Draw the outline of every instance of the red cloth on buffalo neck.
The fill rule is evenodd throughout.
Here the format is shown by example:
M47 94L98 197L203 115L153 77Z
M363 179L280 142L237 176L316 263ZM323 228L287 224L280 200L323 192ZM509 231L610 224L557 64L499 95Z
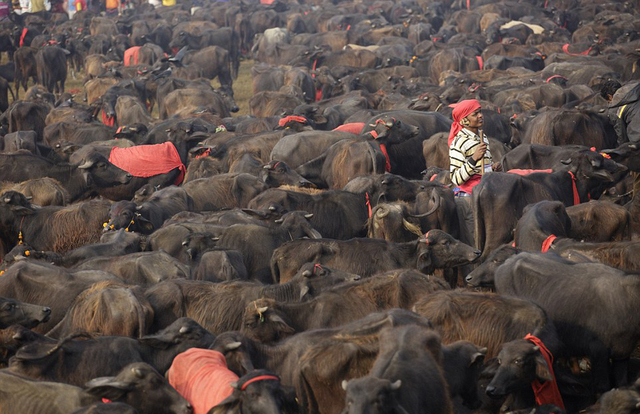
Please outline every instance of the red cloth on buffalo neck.
M455 137L464 127L460 123L460 121L475 111L481 108L479 101L475 100L465 100L456 104L452 114L453 118L453 123L450 132L448 142L449 147L453 141Z
M553 361L553 356L540 339L530 334L527 334L524 339L529 341L540 348L540 351L548 366L550 373L553 379L540 384L539 380L532 381L532 387L537 405L553 404L563 409L565 409L561 395L559 391L556 379L554 374L552 365Z
M120 148L116 147L112 148L109 158L111 163L137 177L149 177L166 173L176 168L180 168L180 174L176 180L174 185L179 185L182 181L186 170L174 145L172 142L166 142L162 144L148 145L140 145L128 148Z
M230 384L238 381L238 376L228 369L224 355L217 351L211 350L192 348L178 355L167 372L167 378L170 384L193 406L194 414L205 414L213 407L217 405L230 395L234 391Z

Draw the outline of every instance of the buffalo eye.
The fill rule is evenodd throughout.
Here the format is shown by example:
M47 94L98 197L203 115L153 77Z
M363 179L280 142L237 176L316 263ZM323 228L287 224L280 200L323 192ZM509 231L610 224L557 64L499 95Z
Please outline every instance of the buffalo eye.
M518 358L513 361L514 364L519 366L523 364L523 360L520 358Z
M444 240L440 243L444 246L448 246L447 247L450 245L450 241L448 240Z
M9 303L3 307L4 312L5 311L13 311L15 308L15 304Z
M106 163L101 162L96 165L101 169L105 169L107 167Z

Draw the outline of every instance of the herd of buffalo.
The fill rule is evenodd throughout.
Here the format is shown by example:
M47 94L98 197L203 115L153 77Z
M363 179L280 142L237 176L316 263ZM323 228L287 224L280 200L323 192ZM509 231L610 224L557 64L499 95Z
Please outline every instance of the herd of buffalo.
M120 16L103 17L98 12L13 14L0 24L0 50L10 61L0 67L0 400L1 414L285 414L640 413L640 200L640 139L630 127L626 143L617 124L640 106L636 98L616 108L606 86L619 81L617 96L640 88L640 1L636 0L522 0L208 1L156 7L144 2L130 4ZM449 178L448 138L454 105L464 99L480 100L492 156L506 171L486 173L472 194L473 228L467 226ZM252 64L248 115L237 116L238 72ZM84 80L83 89L65 90L67 76Z

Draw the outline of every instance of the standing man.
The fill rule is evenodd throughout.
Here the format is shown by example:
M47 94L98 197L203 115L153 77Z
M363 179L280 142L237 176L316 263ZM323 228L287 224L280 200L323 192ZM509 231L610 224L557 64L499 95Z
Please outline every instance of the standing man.
M607 80L601 86L600 93L603 98L610 102L608 115L609 121L613 124L617 137L617 144L619 146L627 142L636 143L640 143L640 83L629 83L623 86L617 80ZM640 174L631 171L633 179L633 195L640 194Z
M454 190L458 212L461 222L465 224L468 240L473 243L473 212L471 204L471 195L473 187L479 183L483 174L493 171L502 171L501 163L493 163L487 138L482 132L483 120L480 103L476 100L465 100L455 105L453 112L453 119L448 142L449 146L450 176L451 180L456 187Z

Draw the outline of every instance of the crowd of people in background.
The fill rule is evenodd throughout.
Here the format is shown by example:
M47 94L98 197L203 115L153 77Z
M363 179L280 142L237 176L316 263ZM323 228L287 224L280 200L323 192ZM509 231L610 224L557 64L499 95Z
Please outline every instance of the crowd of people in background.
M85 10L93 10L104 11L107 16L113 16L121 14L123 9L127 8L127 0L14 0L10 1L6 0L0 1L0 21L8 19L11 12L19 14L26 13L33 13L45 11L49 11L57 13L68 13L70 18L77 12ZM150 0L149 3L155 6L172 6L176 5L176 0Z

